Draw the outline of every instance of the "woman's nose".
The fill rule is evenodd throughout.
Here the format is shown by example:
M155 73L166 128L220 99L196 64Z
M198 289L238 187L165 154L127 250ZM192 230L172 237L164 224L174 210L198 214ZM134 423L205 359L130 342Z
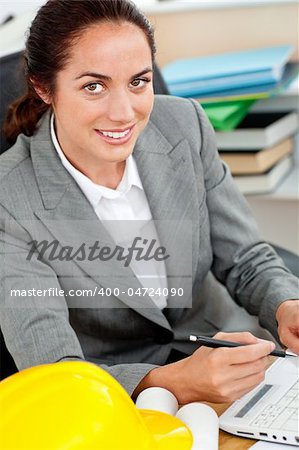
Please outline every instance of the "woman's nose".
M119 92L118 92L111 96L109 100L108 116L110 120L116 123L118 122L124 124L132 124L135 115L133 106L132 101L132 94L125 92Z

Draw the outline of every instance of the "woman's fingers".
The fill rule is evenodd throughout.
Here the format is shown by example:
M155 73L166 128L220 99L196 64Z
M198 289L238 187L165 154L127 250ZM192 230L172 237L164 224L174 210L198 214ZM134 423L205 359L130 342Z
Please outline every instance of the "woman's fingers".
M231 392L229 393L227 402L231 402L236 400L240 398L249 392L257 386L262 382L264 381L265 376L265 372L262 371L255 374L249 376L240 380L235 381L231 388Z
M233 342L245 344L253 344L258 343L259 339L249 332L233 332L227 333L223 332L219 332L213 337L216 339L231 341Z
M246 332L236 333L221 333L215 334L215 338L245 344L238 347L226 348L228 347L214 348L210 348L202 346L189 357L175 364L177 381L174 392L179 391L179 398L181 403L186 403L205 400L215 402L228 402L233 401L248 392L263 380L269 363L268 355L275 347L272 342L260 340L251 334ZM173 382L176 378L172 377Z
M264 380L265 374L265 370L263 367L261 370L239 379L235 379L233 375L224 380L220 372L218 374L214 372L211 376L209 381L209 385L206 394L210 396L206 400L218 403L225 403L234 401L251 390Z
M260 342L249 344L245 344L239 347L229 348L224 347L216 349L218 354L217 357L221 358L222 364L232 364L230 365L239 364L253 362L270 354L274 350L275 346L274 342L266 341L260 341Z
M270 358L266 356L255 361L248 363L244 363L237 366L233 366L232 370L236 369L235 375L235 379L237 380L241 380L245 381L247 377L261 372L265 373L265 372L271 364Z
M243 346L230 348L224 347L213 349L202 347L193 355L197 360L197 376L201 374L200 366L203 362L206 367L206 372L210 373L209 380L209 386L205 386L209 393L214 399L210 401L226 402L235 400L238 396L248 392L264 379L265 372L269 365L269 360L268 356L275 347L274 343L269 341L261 340L250 334L251 333L217 333L216 338L245 344Z

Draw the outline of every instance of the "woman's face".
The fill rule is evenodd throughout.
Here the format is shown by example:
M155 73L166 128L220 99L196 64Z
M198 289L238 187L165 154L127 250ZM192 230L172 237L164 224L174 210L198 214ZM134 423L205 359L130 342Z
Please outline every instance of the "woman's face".
M133 24L125 22L120 24L112 23L104 23L91 27L82 34L70 52L70 58L65 68L57 74L55 95L51 102L55 115L55 123L58 140L65 154L72 163L85 172L95 164L117 163L123 161L132 153L136 140L146 125L153 106L152 61L151 51L143 31Z

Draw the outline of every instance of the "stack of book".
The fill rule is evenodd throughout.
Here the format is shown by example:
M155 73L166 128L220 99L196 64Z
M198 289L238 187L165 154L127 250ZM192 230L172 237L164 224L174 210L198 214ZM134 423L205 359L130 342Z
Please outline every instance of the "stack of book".
M255 112L248 114L235 130L230 132L216 132L216 136L219 152L221 157L228 165L240 190L245 194L267 193L273 190L292 168L292 152L294 148L294 134L298 131L299 121L297 112Z
M221 157L228 165L241 191L246 194L267 193L274 189L292 167L292 152L294 148L294 137L298 130L298 108L287 110L278 108L263 112L256 110L257 100L272 99L286 91L299 74L299 62L289 62L294 49L290 44L270 47L176 61L163 68L163 74L171 94L186 97L192 97L200 102L215 129L218 147Z

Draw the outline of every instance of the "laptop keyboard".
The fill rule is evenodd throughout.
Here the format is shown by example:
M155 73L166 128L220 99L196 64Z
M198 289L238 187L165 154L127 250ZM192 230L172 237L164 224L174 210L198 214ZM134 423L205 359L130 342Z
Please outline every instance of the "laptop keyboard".
M299 432L299 424L298 420L299 416L299 380L297 380L279 401L278 400L275 404L267 405L258 416L257 415L250 425L260 428L267 428L288 431Z

